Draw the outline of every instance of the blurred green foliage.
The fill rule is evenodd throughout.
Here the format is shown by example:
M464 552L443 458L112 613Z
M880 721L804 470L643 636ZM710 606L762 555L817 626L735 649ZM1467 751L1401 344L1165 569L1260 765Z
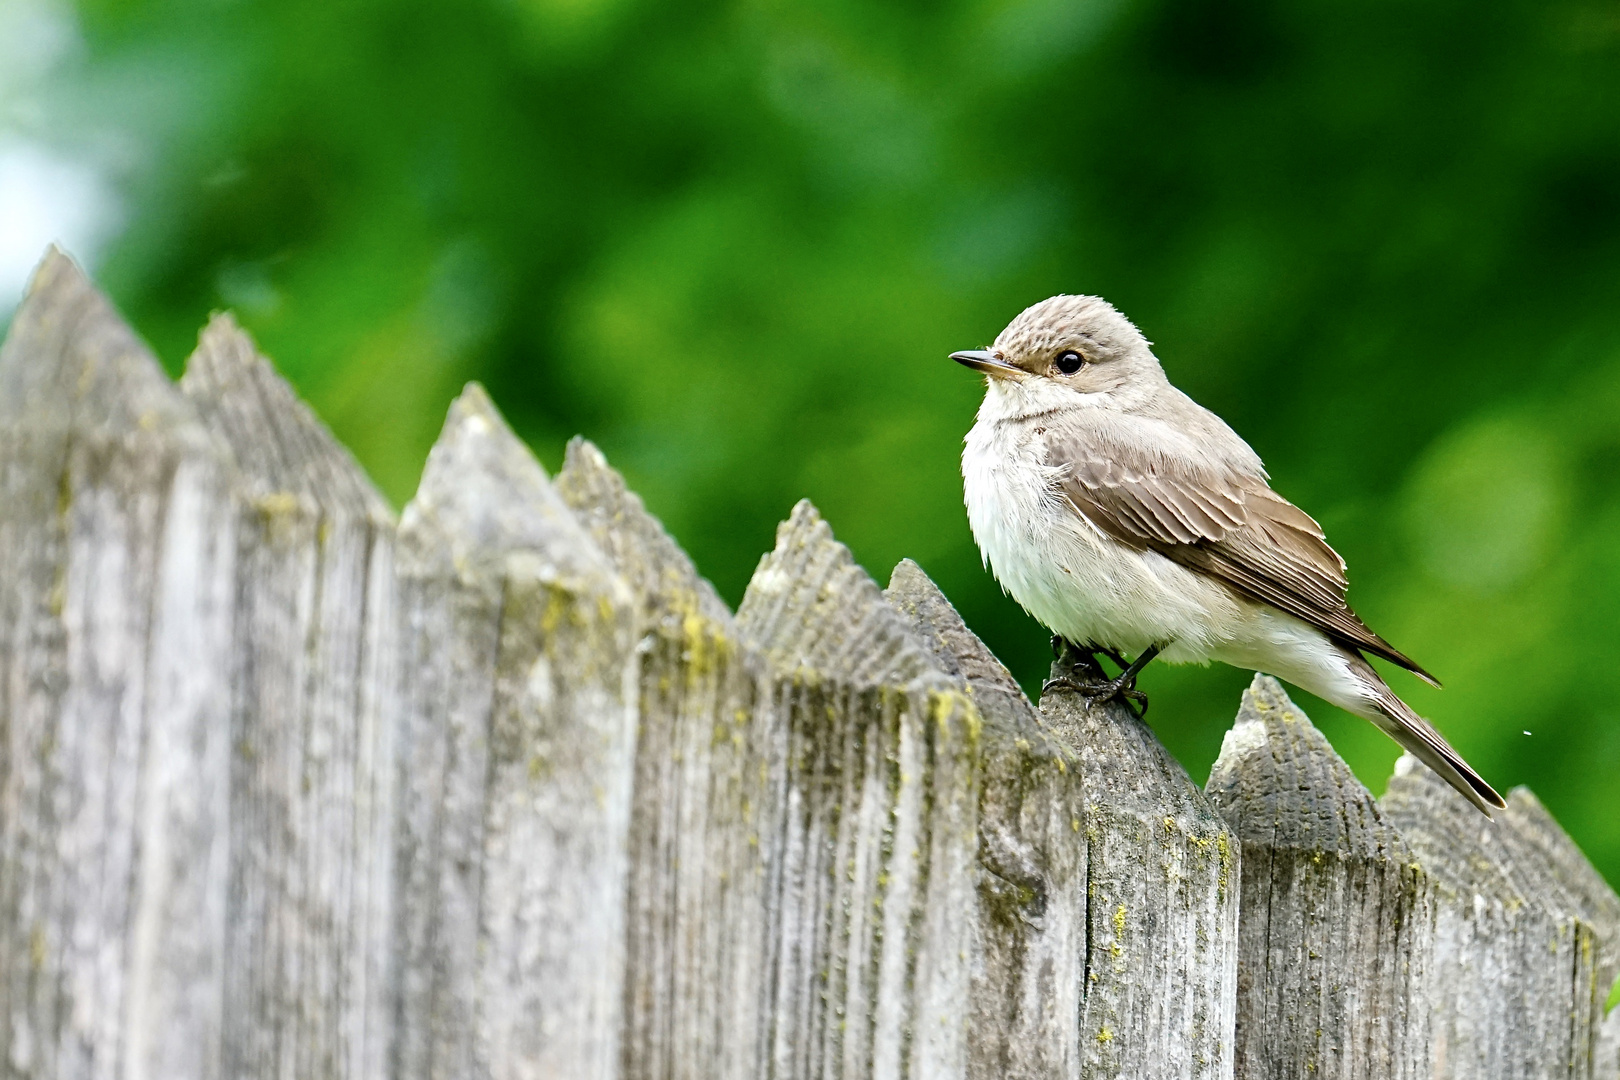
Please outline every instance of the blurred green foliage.
M1266 458L1278 489L1318 517L1351 566L1352 601L1374 627L1448 681L1445 692L1390 678L1498 786L1529 783L1612 880L1620 880L1620 14L1612 0L1287 4L1271 0L466 0L82 1L75 12L84 49L54 76L50 137L104 147L124 199L124 226L96 270L133 321L177 368L211 308L231 307L398 504L406 500L452 393L479 378L551 468L575 431L595 439L733 603L794 500L808 495L880 581L900 556L916 557L1028 687L1049 662L1046 637L982 571L962 511L957 457L982 389L946 352L985 344L1023 306L1056 292L1098 292L1138 321L1178 385L1221 414ZM1156 729L1198 778L1214 758L1247 673L1157 666L1144 677ZM1307 698L1307 708L1372 788L1381 792L1396 750L1369 726Z

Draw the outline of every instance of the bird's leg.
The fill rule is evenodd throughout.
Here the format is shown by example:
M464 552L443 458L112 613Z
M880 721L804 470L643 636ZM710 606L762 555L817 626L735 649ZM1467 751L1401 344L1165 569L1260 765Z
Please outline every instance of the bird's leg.
M1124 685L1129 688L1134 688L1136 675L1161 652L1162 646L1154 645L1139 655L1136 661L1127 661L1121 653L1116 650L1100 647L1095 650L1113 661L1121 670L1121 678L1126 680Z
M1114 649L1098 646L1095 651L1107 657L1115 663L1122 671L1129 666L1129 661L1126 660L1121 653Z
M1103 688L1105 692L1098 695L1099 703L1104 702L1115 696L1123 697L1128 703L1133 701L1141 703L1139 710L1133 709L1138 717L1144 719L1149 705L1147 695L1135 689L1137 676L1159 653L1162 647L1156 644L1144 650L1137 658L1124 668L1120 674Z
M1120 677L1124 682L1125 686L1134 689L1137 676L1161 651L1162 646L1155 644L1140 653L1136 659L1128 665L1122 665L1124 669Z

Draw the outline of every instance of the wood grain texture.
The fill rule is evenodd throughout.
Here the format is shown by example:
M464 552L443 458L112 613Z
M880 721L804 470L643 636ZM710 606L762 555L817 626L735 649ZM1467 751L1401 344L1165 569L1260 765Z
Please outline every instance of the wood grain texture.
M978 903L972 928L972 977L968 1017L968 1075L979 1080L1080 1077L1083 1061L1080 1026L1087 944L1087 842L1083 827L1084 801L1077 753L1042 727L1034 710L1010 674L967 627L945 597L916 564L906 560L897 565L885 594L941 669L965 691L982 716L976 878Z
M1442 779L1409 755L1400 760L1381 804L1436 886L1436 922L1431 988L1432 1075L1437 1078L1516 1080L1591 1076L1596 951L1591 928L1557 901L1558 887L1545 867L1517 857L1507 829L1485 818Z
M622 998L624 899L637 695L635 652L639 615L634 597L476 385L454 403L416 495L401 516L397 559L401 584L404 759L398 905L402 971L398 1051L392 1074L404 1078L612 1077L618 1072Z
M1433 884L1376 801L1274 680L1257 674L1212 771L1207 791L1242 843L1236 1075L1249 1080L1303 1076L1391 1080L1429 1076L1431 1054L1428 1003L1435 915Z
M744 1080L765 1075L762 1057L766 1015L761 990L768 985L766 847L780 832L778 789L782 754L760 657L741 642L730 610L593 445L575 439L555 487L637 597L642 609L638 736L629 846L623 1071L626 1080Z
M1566 911L1590 925L1596 940L1594 1023L1596 1029L1593 1074L1599 1080L1620 1079L1620 1007L1604 1014L1609 992L1620 972L1620 898L1528 788L1520 787L1509 793L1507 810L1499 817L1503 833L1520 863L1537 869L1554 884L1554 892Z
M1079 751L1085 796L1084 830L1087 843L1087 949L1080 1011L1085 1077L1169 1078L1174 1077L1231 1077L1238 932L1238 850L1226 823L1149 728L1118 701L1094 708L1072 690L1055 690L1039 699L1042 721ZM1103 673L1068 650L1051 668L1053 675L1068 674L1079 665L1096 679Z
M1096 708L1071 690L1055 690L1042 696L1039 713L1045 724L1079 751L1084 790L1083 828L1087 842L1087 949L1080 1008L1084 1077L1172 1078L1232 1076L1238 904L1238 853L1230 828L1145 724L1117 701ZM1051 671L1065 675L1083 662L1068 650Z
M395 695L394 524L387 506L351 457L281 379L229 316L217 316L207 327L179 385L207 427L233 454L239 500L234 631L231 640L231 846L225 993L224 1068L229 1076L383 1077L386 1067L390 977Z
M220 1075L220 1036L227 883L229 692L236 512L219 449L144 346L66 257L52 250L38 270L0 353L0 930L0 1066L12 1077L212 1077Z
M769 990L768 1075L777 1078L960 1077L966 1072L975 882L980 723L978 712L807 502L801 502L778 531L776 547L760 563L738 613L738 630L771 665L773 706L786 725L782 831L770 840L772 985Z
M1373 799L1274 681L1257 676L1203 793L1130 710L1054 690L1035 708L918 566L903 561L881 591L806 501L793 509L735 616L594 447L576 440L555 486L475 385L458 399L399 525L364 474L227 316L210 323L178 389L76 266L54 250L42 264L0 350L0 1073L7 1077L181 1080L271 1076L422 1080L931 1080L1549 1077L1620 1080L1620 1015L1602 1007L1620 965L1620 900L1531 793L1517 789L1493 826L1426 770L1403 763L1383 804Z

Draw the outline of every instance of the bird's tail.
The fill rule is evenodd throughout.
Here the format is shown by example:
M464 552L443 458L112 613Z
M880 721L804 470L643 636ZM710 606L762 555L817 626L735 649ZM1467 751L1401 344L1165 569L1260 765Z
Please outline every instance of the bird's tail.
M1489 818L1493 809L1505 807L1504 800L1446 741L1429 722L1417 714L1387 686L1370 664L1358 654L1351 654L1350 669L1366 687L1377 714L1368 717L1404 748L1430 767Z

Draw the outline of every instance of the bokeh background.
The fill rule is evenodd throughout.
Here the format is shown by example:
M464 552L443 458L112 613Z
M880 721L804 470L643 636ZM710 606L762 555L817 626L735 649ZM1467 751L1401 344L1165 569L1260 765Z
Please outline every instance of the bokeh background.
M917 559L1029 688L1048 664L1047 636L982 571L961 507L958 455L982 388L945 353L986 344L1021 307L1055 292L1098 292L1139 322L1177 384L1225 417L1266 458L1278 489L1317 516L1351 566L1352 601L1373 626L1448 682L1440 693L1399 672L1391 679L1499 787L1529 783L1613 881L1620 878L1620 10L1612 0L1364 0L1303 5L1271 0L212 0L0 0L0 312L11 308L46 241L63 240L176 371L211 309L231 308L399 506L408 499L451 395L479 378L551 469L576 431L597 441L733 604L793 501L808 495L880 581L902 555ZM1247 674L1156 665L1145 676L1155 727L1196 778L1207 774ZM1366 723L1301 699L1371 788L1382 792L1396 749Z

